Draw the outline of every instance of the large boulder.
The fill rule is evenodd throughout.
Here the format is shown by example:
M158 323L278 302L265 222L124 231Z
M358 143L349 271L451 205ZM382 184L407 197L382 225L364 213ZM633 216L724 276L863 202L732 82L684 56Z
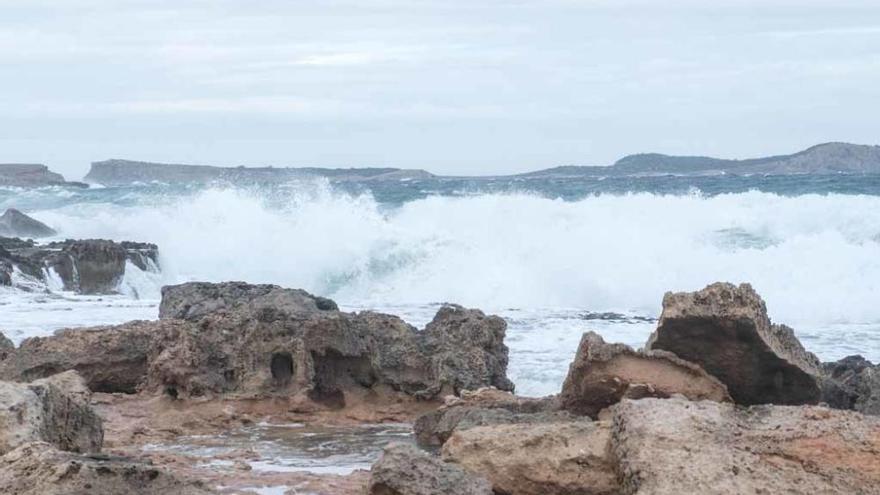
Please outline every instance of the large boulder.
M162 319L174 318L178 319L197 320L211 313L246 310L252 313L268 310L279 312L294 313L338 310L336 303L329 299L312 295L303 290L282 288L275 285L254 285L240 282L207 283L199 282L192 282L163 287L159 315Z
M680 359L671 353L659 350L638 352L623 344L608 344L596 333L588 332L583 335L576 355L570 367L560 395L561 407L573 413L596 418L601 410L615 404L625 397L633 398L652 397L668 398L676 394L681 394L693 400L731 401L730 397L724 384L695 364Z
M96 392L111 392L134 393L147 376L147 360L153 336L167 326L172 327L181 323L172 321L159 323L136 321L113 327L102 327L60 330L50 337L35 337L24 340L19 347L0 362L0 380L27 381L50 376L67 370L76 370L84 379L90 389Z
M100 452L103 439L103 428L101 419L92 409L89 403L90 393L79 375L71 371L26 384L0 381L0 454L6 453L23 444L36 441L45 441L59 449L77 452Z
M610 428L608 423L583 420L578 421L538 424L513 424L477 427L455 432L442 447L442 458L490 480L494 492L514 495L582 495L615 494L619 492L614 465L608 451Z
M57 232L45 224L37 220L30 217L18 210L10 208L0 217L0 236L14 237L38 238L55 236Z
M747 408L709 401L693 402L680 399L623 400L614 410L611 446L624 494L671 494L692 493L730 495L746 493L829 494L880 494L880 418L815 406L755 406Z
M666 350L687 361L697 364L726 385L730 394L737 403L748 405L771 403L776 404L815 404L821 399L821 372L817 358L805 350L788 327L771 324L764 302L748 283L737 286L725 283L716 283L700 291L691 293L667 293L663 300L663 309L657 329L650 338L646 346L647 350Z
M407 444L398 443L387 446L380 457L372 467L367 491L368 495L492 495L493 491L488 481L453 464L443 462L438 458Z
M473 391L463 391L460 397L447 396L444 405L417 418L413 427L417 442L423 446L434 447L443 445L454 432L481 426L509 424L538 424L570 421L576 419L570 413L559 410L559 402L556 397L534 398L519 397L507 392L491 388L484 388Z
M85 495L89 494L112 495L207 495L213 492L196 483L179 479L165 470L144 462L128 458L96 454L82 454L60 451L43 441L24 444L0 457L0 493L15 495Z
M839 389L843 390L846 402L840 406L844 408L850 408L865 414L880 415L880 365L875 365L861 356L849 356L836 362L824 363L823 368L831 382L839 385L839 388L832 388L832 397L840 397ZM826 402L833 403L833 398L825 397ZM827 393L828 386L822 391Z

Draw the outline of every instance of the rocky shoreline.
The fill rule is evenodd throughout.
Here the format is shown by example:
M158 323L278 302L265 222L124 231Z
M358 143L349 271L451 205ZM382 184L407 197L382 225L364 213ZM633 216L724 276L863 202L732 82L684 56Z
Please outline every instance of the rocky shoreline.
M453 494L880 493L880 368L856 356L824 365L800 345L791 329L771 323L762 299L747 285L714 284L695 293L666 294L657 328L642 351L607 342L592 332L585 333L560 394L542 398L517 397L507 374L506 324L503 319L453 305L443 306L425 329L416 329L394 316L370 312L342 313L333 301L293 289L228 281L220 284L191 283L163 288L159 320L57 332L55 336L26 339L17 349L7 342L0 353L0 423L7 425L0 438L0 490L4 493L255 493L254 487L286 487L287 493ZM388 423L413 423L414 443L390 444L370 470L349 473L273 472L252 468L260 454L249 447L200 457L150 447L195 436L228 435L232 430L267 425L353 426Z

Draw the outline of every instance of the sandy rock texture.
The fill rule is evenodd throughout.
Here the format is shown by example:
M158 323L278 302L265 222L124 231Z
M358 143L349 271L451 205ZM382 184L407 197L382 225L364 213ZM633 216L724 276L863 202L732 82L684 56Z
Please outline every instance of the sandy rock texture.
M491 486L484 478L469 472L454 464L446 463L436 457L407 444L392 444L387 447L380 458L372 467L367 494L372 495L494 495Z

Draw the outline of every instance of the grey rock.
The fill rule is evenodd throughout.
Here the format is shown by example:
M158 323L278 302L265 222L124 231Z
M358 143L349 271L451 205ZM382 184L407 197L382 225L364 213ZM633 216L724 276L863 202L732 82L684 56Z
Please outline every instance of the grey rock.
M247 310L251 312L270 311L293 313L338 310L336 303L329 299L312 295L300 289L287 289L274 285L254 285L240 282L207 283L191 282L178 285L166 286L162 288L162 298L159 310L159 318L170 318L196 320L210 313L225 311Z
M66 184L64 177L59 174L50 171L47 166L40 164L0 164L0 186L29 187L37 187Z
M9 208L0 218L0 236L13 237L18 237L37 238L55 236L57 232L43 223L28 216L16 209Z
M0 457L0 493L15 495L182 495L207 495L214 492L197 483L180 479L161 468L156 467L147 462L129 458L100 454L79 454L57 450L51 445L41 441L24 444Z
M576 414L597 418L600 411L618 402L625 397L633 398L656 397L665 398L680 394L694 400L732 401L725 385L696 365L681 359L671 353L659 350L638 352L625 345L605 343L601 336L593 332L587 332L583 336L563 386L560 398L562 408Z
M398 443L389 445L372 468L367 490L368 495L492 495L493 491L489 482L483 478L468 472L454 464L444 462L438 458L407 444Z
M769 403L780 404L815 404L821 399L821 372L818 359L803 348L790 328L771 324L764 302L748 283L737 286L718 282L700 291L691 293L666 293L663 302L663 309L657 329L650 338L646 346L647 350L667 350L680 358L698 365L726 385L731 396L737 403L748 405Z
M0 381L0 455L26 443L36 441L45 441L60 449L77 452L99 452L103 441L103 428L101 419L89 405L90 393L79 375L71 371L26 384Z
M823 368L829 380L835 387L825 387L822 391L827 395L822 399L833 406L855 410L865 414L880 415L880 365L875 365L861 356L849 356L836 362L824 363Z

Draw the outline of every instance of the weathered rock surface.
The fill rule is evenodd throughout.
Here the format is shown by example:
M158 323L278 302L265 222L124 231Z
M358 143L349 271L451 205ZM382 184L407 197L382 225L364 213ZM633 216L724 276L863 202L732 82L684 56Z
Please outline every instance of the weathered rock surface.
M0 334L0 363L4 360L10 355L15 352L15 347L12 341L5 336L1 331Z
M582 419L578 421L542 424L517 424L477 427L455 432L443 446L442 458L490 480L494 492L514 495L541 495L545 494L572 495L619 494L614 466L609 455L610 425L606 422L595 422Z
M733 405L708 401L694 402L678 399L623 400L614 410L611 446L624 494L676 494L689 493L712 494L880 494L880 419L848 411L840 411L814 406L759 406L740 408Z
M26 384L0 381L0 455L23 444L36 441L45 441L60 449L77 452L99 452L103 439L102 421L89 405L90 393L81 378L74 372L68 372Z
M22 445L0 457L0 493L12 495L87 495L91 494L110 495L206 495L213 492L197 484L180 480L166 471L145 463L126 458L97 454L78 454L60 451L43 442L35 442Z
M425 446L442 446L454 432L480 426L508 424L538 424L570 421L577 418L567 412L559 410L559 400L554 396L542 398L528 398L518 397L508 392L487 388L474 391L463 391L460 397L447 397L443 406L420 416L414 423L414 432L418 443Z
M0 379L25 382L49 376L68 370L76 370L84 379L89 388L96 392L114 392L133 393L145 379L148 367L147 360L154 334L162 332L164 327L183 324L178 322L141 322L135 321L116 327L101 327L63 330L50 337L36 337L27 339L13 352L0 362Z
M608 344L596 333L588 332L583 335L576 355L571 365L560 395L561 407L573 413L596 418L601 410L618 402L624 397L633 398L652 397L667 398L680 393L693 400L731 401L730 397L724 384L695 364L680 359L671 353L663 351L653 351L637 352L624 344Z
M26 215L19 210L10 208L0 217L0 236L13 237L21 237L32 238L49 237L57 234L57 232L45 224Z
M63 185L67 184L63 176L50 171L47 166L40 164L0 164L0 186L29 187L38 187L56 185Z
M339 310L337 304L329 299L312 295L303 290L282 288L275 285L254 285L241 282L208 283L191 282L178 285L166 286L162 288L162 298L159 310L159 317L163 319L171 318L176 319L197 320L209 314L218 312L245 311L252 313L260 311L272 311L288 313L311 313L321 311Z
M663 309L657 329L647 342L647 350L667 350L687 361L697 364L726 385L730 394L737 403L748 405L769 403L778 404L815 404L821 399L819 362L815 356L805 351L790 328L771 324L764 302L748 283L737 286L725 283L716 283L700 291L691 293L666 293L663 302Z
M166 288L164 292L174 303L163 303L165 315L185 315L191 320L167 318L152 322L132 322L117 326L67 330L50 337L28 339L7 359L0 364L0 379L27 380L73 368L83 374L93 391L134 392L140 388L181 398L223 394L250 397L302 395L329 407L343 407L347 392L368 393L385 389L422 399L487 386L510 390L513 386L506 377L507 349L503 342L506 325L502 319L456 306L444 306L422 332L393 316L369 312L353 314L333 310L335 303L300 292L271 287L221 284L213 291L208 284L188 285L185 289ZM219 302L211 302L205 294L218 293ZM183 292L196 294L191 300L179 295Z
M63 289L84 294L107 294L117 292L128 261L144 271L158 266L158 247L153 244L128 242L119 243L107 240L69 240L40 245L13 238L1 238L0 243L0 283L10 286L13 267L35 280L46 282L50 271L59 277L63 285Z
M850 356L835 362L823 364L823 368L830 380L840 385L846 395L847 403L840 406L844 408L850 408L865 414L880 415L880 365L875 365L860 356ZM836 392L835 396L841 396L840 392ZM826 402L834 402L826 397Z
M493 491L488 481L457 466L443 461L410 445L397 443L388 445L380 458L372 467L368 490L368 495L492 495Z

